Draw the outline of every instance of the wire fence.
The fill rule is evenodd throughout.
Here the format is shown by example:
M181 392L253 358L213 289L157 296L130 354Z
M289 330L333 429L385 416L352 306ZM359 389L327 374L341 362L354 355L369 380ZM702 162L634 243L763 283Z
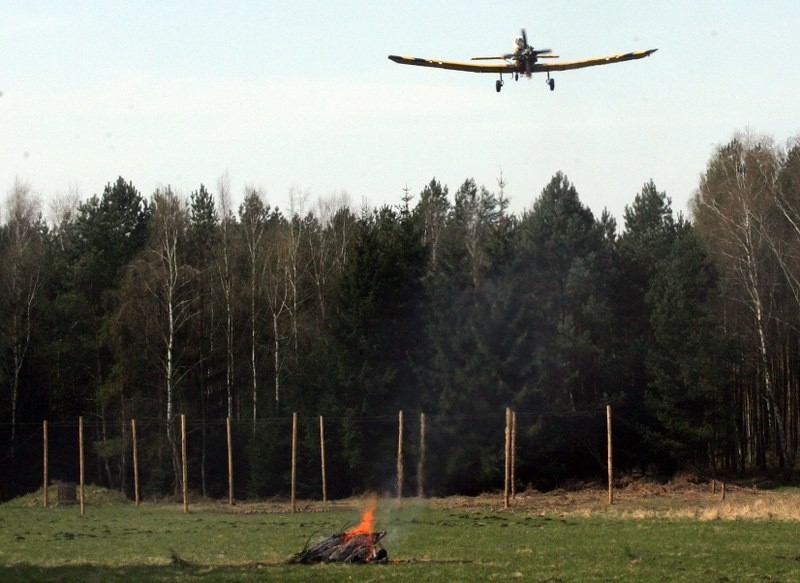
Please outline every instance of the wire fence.
M160 419L143 418L110 424L98 418L81 418L74 421L17 424L12 444L8 425L0 426L8 445L0 459L0 499L41 490L44 483L92 484L120 490L133 500L173 497L201 496L205 498L236 500L277 496L290 498L293 509L296 498L325 500L344 497L370 490L400 496L475 494L489 490L504 491L506 498L551 476L562 476L564 467L582 468L583 477L602 478L607 471L610 503L613 499L612 422L609 409L578 412L503 412L469 415L427 415L422 413L353 417L323 417L295 415L247 421L224 419L204 420L179 417L170 425ZM616 418L629 431L638 431L635 424Z

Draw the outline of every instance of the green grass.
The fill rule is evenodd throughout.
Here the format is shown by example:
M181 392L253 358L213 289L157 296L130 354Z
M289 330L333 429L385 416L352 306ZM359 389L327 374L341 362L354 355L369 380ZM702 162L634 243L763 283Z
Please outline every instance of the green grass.
M77 506L48 508L16 502L0 505L0 581L112 581L116 580L281 581L423 581L437 582L511 580L528 581L800 581L800 548L797 522L760 520L626 519L612 514L544 516L532 511L497 512L487 507L450 509L409 502L398 508L393 501L382 501L376 519L376 528L389 531L383 543L394 563L379 565L286 565L285 560L302 549L309 537L313 540L334 533L359 520L356 509L333 507L328 511L308 513L230 513L225 506L196 507L184 515L179 504L145 504L140 507L117 501L87 505L85 517L80 516Z

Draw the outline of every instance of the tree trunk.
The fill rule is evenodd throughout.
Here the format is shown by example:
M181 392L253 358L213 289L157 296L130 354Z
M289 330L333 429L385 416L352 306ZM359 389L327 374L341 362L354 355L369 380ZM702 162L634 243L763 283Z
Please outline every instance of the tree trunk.
M275 398L276 410L280 400L280 345L278 321L278 313L273 312L272 318L273 322L274 346L274 360L275 374L274 378L275 392Z
M257 332L255 293L256 281L255 266L253 263L251 273L251 364L252 386L252 426L253 434L255 434L256 428L258 403L257 382L256 342L256 330Z

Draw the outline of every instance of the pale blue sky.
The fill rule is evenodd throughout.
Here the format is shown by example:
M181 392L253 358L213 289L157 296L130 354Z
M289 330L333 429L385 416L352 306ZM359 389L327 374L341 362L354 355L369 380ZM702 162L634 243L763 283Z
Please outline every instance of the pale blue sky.
M514 212L528 208L555 172L564 171L596 215L607 207L621 224L623 209L650 178L673 199L674 210L683 211L715 146L745 128L770 135L780 143L799 133L800 53L800 4L794 1L647 2L619 0L558 2L349 1L323 2L89 2L33 1L0 3L0 193L8 192L17 177L30 183L45 201L73 189L84 199L121 175L148 196L157 186L170 185L187 195L203 182L215 192L217 179L227 171L236 201L247 184L263 188L270 203L284 207L291 187L310 193L309 208L318 197L346 191L354 203L399 204L405 185L416 195L434 176L454 191L468 176L495 191L501 169ZM530 43L573 59L658 47L659 52L645 60L556 74L556 90L551 94L541 76L508 83L499 95L494 90L495 76L400 66L385 58L390 54L457 59L509 51L516 31L525 26Z

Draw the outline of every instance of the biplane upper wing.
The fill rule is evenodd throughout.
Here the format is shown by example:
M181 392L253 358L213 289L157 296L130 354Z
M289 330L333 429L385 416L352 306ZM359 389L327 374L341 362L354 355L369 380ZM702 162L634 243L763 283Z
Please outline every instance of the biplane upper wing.
M391 55L387 58L397 63L418 66L479 73L512 73L516 71L520 71L520 67L514 64L505 62L493 63L483 63L467 62L449 61L437 59L429 59Z
M638 59L649 56L658 50L656 49L649 49L651 50L637 51L627 53L587 59L576 61L558 61L550 63L535 63L532 67L532 72L547 72L562 71L615 63Z

